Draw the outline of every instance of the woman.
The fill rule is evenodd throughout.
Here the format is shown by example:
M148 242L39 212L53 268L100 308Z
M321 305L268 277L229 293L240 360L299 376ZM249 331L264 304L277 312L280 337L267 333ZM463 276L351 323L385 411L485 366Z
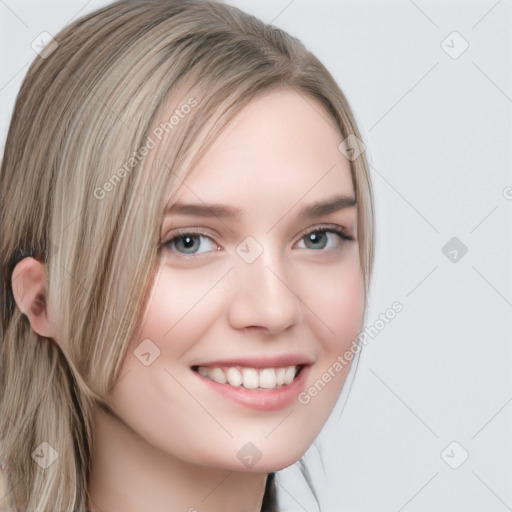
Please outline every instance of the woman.
M277 511L275 472L299 460L319 433L339 395L355 352L354 342L363 322L373 259L373 211L370 178L357 127L345 97L323 65L294 38L232 7L215 2L126 0L84 17L63 30L31 66L17 100L2 162L2 386L0 459L8 468L17 510L44 511Z

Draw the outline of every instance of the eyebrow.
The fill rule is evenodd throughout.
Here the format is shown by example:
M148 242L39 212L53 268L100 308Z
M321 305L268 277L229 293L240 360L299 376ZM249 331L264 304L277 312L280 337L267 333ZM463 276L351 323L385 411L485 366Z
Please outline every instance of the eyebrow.
M213 217L221 218L238 219L242 217L243 213L242 209L219 204L193 203L175 203L165 210L166 215L176 214L183 215L188 215L208 218ZM304 206L299 210L298 215L299 220L305 220L312 219L347 208L357 205L356 200L354 196L339 195Z
M352 196L341 195L330 198L326 200L321 200L305 206L300 209L297 216L301 220L307 220L312 219L354 206L356 205L356 199Z
M201 217L235 218L240 218L243 212L241 208L236 208L218 204L208 204L204 203L200 204L192 203L188 204L180 203L175 203L167 208L165 212L166 215L176 214L183 215L189 215Z

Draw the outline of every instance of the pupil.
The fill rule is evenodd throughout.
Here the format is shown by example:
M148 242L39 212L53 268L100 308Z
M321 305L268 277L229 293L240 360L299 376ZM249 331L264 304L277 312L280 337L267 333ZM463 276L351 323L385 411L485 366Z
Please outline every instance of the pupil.
M311 233L309 236L309 241L311 245L320 245L322 249L326 244L326 237L325 233Z
M197 244L196 237L195 237L186 236L181 238L181 243L182 247L185 251L189 251L194 249Z

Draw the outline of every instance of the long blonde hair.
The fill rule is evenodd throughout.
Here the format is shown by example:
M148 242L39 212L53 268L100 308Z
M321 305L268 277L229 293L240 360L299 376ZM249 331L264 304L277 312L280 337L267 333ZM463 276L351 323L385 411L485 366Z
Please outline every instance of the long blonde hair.
M351 134L362 139L346 98L325 67L296 38L233 7L220 3L200 1L125 0L112 4L77 21L55 36L55 45L32 63L19 93L6 142L0 177L1 201L2 339L1 350L0 459L8 468L18 509L44 512L88 510L87 482L91 467L92 421L96 406L108 407L103 399L118 379L123 356L138 328L158 262L158 243L164 203L232 117L257 94L284 86L321 103L336 122L343 140ZM47 274L47 306L56 316L58 344L36 334L13 300L11 282L14 263L29 253L44 262ZM372 190L365 153L350 163L358 211L358 232L361 265L367 291L373 263L374 231ZM164 145L146 157L150 139L154 140L162 109L170 104L180 111L179 121L167 120ZM45 442L56 460L46 468L36 462L34 453Z

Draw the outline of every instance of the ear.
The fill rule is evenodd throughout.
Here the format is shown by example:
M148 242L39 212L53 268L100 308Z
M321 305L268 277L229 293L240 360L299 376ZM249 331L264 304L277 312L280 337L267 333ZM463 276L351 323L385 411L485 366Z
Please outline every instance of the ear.
M47 295L46 274L44 264L31 257L26 257L19 262L13 270L11 284L15 301L20 311L28 317L31 326L34 331L41 336L55 339L55 330L47 311Z

